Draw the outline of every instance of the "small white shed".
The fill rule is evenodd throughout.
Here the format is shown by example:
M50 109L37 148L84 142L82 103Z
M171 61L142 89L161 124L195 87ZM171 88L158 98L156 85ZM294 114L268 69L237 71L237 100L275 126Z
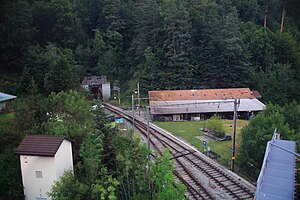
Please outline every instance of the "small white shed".
M62 136L36 135L26 135L18 147L15 152L20 155L20 159L21 167L22 178L25 200L46 200L50 199L46 193L50 191L51 187L55 181L59 181L65 170L69 169L73 170L72 145L70 140Z

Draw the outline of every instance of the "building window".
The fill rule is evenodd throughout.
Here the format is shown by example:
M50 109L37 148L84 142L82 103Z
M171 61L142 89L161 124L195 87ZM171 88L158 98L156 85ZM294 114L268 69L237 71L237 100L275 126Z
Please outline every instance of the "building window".
M43 178L42 173L42 171L35 171L36 177L37 178Z
M47 200L47 198L40 197L36 197L36 200Z

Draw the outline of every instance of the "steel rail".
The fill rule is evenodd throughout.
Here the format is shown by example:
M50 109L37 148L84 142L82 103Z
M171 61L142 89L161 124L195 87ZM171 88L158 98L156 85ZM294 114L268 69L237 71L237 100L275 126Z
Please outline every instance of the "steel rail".
M193 166L200 171L207 177L212 180L234 199L250 199L254 197L254 192L253 192L242 185L217 167L213 165L213 163L209 162L197 154L189 154L182 157ZM159 132L151 127L151 136L160 142L164 147L169 149L174 158L175 154L179 152L178 147L185 151L193 151L192 149L185 147L185 145L181 144L176 140L161 131ZM179 173L176 169L175 173L176 177L180 179L187 187L190 194L196 199L200 199L193 195L197 190L186 181L179 178ZM201 186L201 182L200 184L193 175L190 174L189 176L197 185L199 187L208 194L206 197L197 193L201 199L212 199L212 197L206 189ZM121 110L113 107L108 104L105 104L107 109L119 114L126 116L127 120L131 121L132 119L130 114L128 114ZM137 119L136 120L136 125L139 126L139 130L145 135L145 131L146 127L145 123ZM189 173L183 163L178 159L175 161L181 164L179 164L185 171L185 173ZM151 143L161 154L162 150L161 151L150 137L150 140ZM200 163L195 162L194 160L200 161ZM177 148L173 146L176 144ZM165 139L169 140L168 143ZM160 137L166 138L164 139Z

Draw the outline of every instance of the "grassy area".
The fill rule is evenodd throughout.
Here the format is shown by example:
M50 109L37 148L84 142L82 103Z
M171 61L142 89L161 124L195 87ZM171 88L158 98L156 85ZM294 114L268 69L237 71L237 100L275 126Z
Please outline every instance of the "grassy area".
M13 121L15 116L14 117L14 113L10 113L6 114L0 114L0 127L5 127Z
M164 129L181 138L185 140L194 146L198 149L203 152L203 147L202 142L199 137L204 135L198 130L205 127L205 121L188 121L186 122L156 122L155 124ZM230 149L233 141L225 141L221 142L215 141L207 141L207 144L211 149L222 157L219 160L220 163L228 167L230 166L231 158L231 154ZM236 150L237 152L239 147L240 141L240 133L242 128L248 125L249 121L243 120L238 120L237 123L236 146ZM225 129L227 133L232 135L233 125L233 120L222 120Z

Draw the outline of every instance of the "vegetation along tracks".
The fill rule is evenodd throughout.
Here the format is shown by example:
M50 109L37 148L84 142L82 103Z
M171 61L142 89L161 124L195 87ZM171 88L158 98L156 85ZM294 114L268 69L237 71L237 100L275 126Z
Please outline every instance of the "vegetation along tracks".
M150 140L151 146L157 150L161 154L164 148L168 148L175 160L175 175L182 183L186 185L188 192L187 196L191 199L253 199L255 190L255 187L241 178L231 172L208 158L197 150L181 141L155 125L151 124L150 127ZM128 121L132 121L132 116L121 109L105 103L106 109L117 114L125 117ZM142 134L147 138L147 128L146 123L141 119L135 118L135 127L139 129Z

